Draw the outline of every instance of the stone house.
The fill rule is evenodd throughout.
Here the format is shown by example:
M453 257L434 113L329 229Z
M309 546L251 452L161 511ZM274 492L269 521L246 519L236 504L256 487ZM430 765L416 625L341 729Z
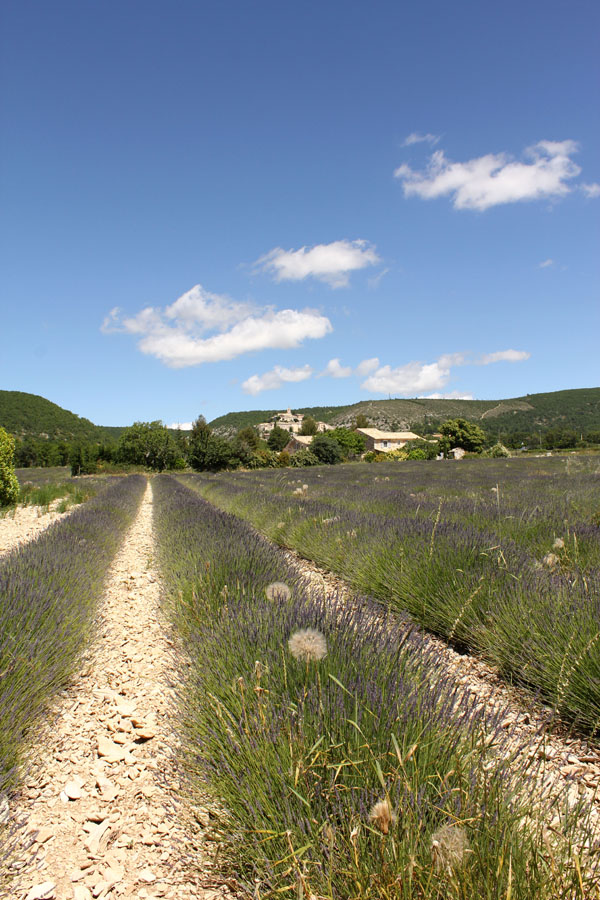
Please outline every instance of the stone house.
M293 434L297 434L301 429L305 415L298 413L293 413L289 407L285 412L278 413L267 422L261 423L257 426L261 437L267 438L271 432L276 426ZM317 428L318 432L324 432L333 429L333 426L323 422L317 422Z
M284 452L292 454L301 449L309 449L313 439L313 435L305 435L293 434L288 443L284 448Z
M366 437L366 451L390 452L402 448L409 442L415 440L421 440L420 436L411 432L383 432L376 428L359 428L355 430Z

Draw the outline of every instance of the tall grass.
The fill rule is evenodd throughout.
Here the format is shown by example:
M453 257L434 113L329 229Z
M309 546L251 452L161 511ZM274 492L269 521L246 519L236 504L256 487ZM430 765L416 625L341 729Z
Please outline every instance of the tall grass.
M245 517L270 538L344 577L358 590L411 615L415 621L459 647L481 653L507 677L529 687L578 730L595 737L600 726L600 529L596 523L600 478L592 461L567 471L564 462L553 460L474 460L458 464L433 462L314 468L301 472L308 489L296 496L297 476L292 470L215 476L182 476L181 480L231 512Z
M496 719L477 711L406 621L387 618L367 599L353 607L313 593L280 552L239 519L219 511L166 475L154 479L156 524L167 605L192 661L183 701L184 759L193 790L201 797L208 788L218 807L215 829L235 874L253 897L378 898L461 898L567 898L599 896L597 875L587 858L581 862L578 855L587 837L586 811L558 803L553 811L541 801L533 781L511 751Z

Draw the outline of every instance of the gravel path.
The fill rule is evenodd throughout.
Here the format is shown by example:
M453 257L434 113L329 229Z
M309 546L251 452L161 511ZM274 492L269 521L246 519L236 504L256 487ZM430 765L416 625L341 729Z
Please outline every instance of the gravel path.
M47 511L44 507L34 506L21 506L10 512L5 513L0 519L0 557L15 548L30 541L43 531L52 523L68 515L72 510L62 513L55 511L61 500L59 499L51 503Z
M55 706L40 760L34 759L15 814L29 820L22 841L20 873L8 896L22 900L87 900L109 898L151 900L155 898L219 900L231 895L213 879L209 856L202 845L202 828L182 800L175 761L176 671L168 625L158 616L159 584L153 571L152 498L150 482L141 508L110 573L101 616L99 637L86 659L83 670ZM196 811L201 822L207 812Z

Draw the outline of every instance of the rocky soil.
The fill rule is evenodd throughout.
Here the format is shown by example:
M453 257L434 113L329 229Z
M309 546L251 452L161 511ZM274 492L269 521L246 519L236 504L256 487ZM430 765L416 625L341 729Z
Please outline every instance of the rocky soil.
M61 503L60 499L50 504L48 509L37 506L21 506L12 511L4 513L0 518L0 556L33 539L51 524L69 514L70 510L64 513L58 513L55 508Z
M82 670L52 710L47 734L39 741L44 754L32 753L31 766L12 816L26 820L14 869L18 878L5 896L22 900L89 900L93 898L215 900L230 896L228 889L219 883L203 843L201 821L207 818L206 810L191 811L182 799L176 759L177 674L168 624L161 620L158 607L159 587L153 567L152 498L150 483L139 513L111 570L104 598L98 639L85 660Z

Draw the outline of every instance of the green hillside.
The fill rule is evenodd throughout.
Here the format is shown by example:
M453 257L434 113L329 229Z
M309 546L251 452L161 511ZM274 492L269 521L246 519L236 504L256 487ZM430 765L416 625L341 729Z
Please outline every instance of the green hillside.
M0 390L0 425L17 437L29 437L68 442L75 440L98 442L116 440L124 428L119 427L97 426L90 421L75 414L40 396L22 392Z
M600 388L588 388L529 395L517 398L499 400L415 399L365 400L349 406L299 408L294 410L335 425L351 425L359 413L366 415L371 425L382 429L431 431L448 418L462 417L480 423L486 432L498 435L520 431L530 433L556 428L568 428L584 433L600 430ZM259 424L281 410L256 410L230 413L214 420L210 423L214 430L226 436L233 434L241 427Z

